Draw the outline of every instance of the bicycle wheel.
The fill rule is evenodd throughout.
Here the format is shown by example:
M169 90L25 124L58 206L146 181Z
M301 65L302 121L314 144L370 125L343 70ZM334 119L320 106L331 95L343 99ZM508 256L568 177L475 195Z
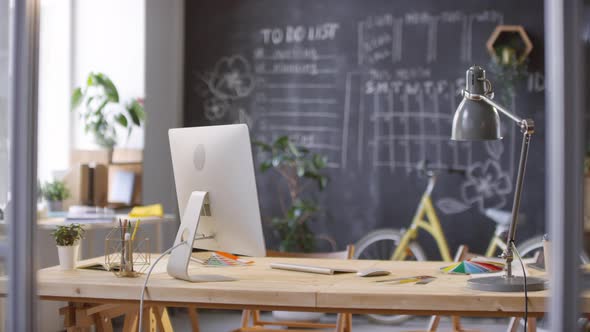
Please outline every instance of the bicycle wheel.
M355 245L355 250L354 259L360 259L383 260L390 260L404 233L401 231L393 229L380 229L369 233L359 240ZM412 317L408 315L391 315L369 314L367 316L373 321L383 324L400 324ZM408 254L406 260L411 260L426 261L426 256L418 243L411 241L408 247Z
M543 236L539 235L525 241L521 244L517 246L519 252L523 258L532 258L538 251L543 250L543 246L542 242L543 240ZM586 264L590 263L590 258L587 253L583 250L580 254L580 260L581 264Z
M526 240L517 246L518 251L523 258L530 258L534 257L536 253L543 249L542 241L544 236L538 235Z
M355 245L355 250L354 259L390 260L396 248L404 233L401 231L393 229L379 229L369 233L359 240ZM413 241L409 244L407 260L412 260L423 261L427 260L426 256L419 244Z
M523 258L529 258L534 257L536 253L543 249L543 236L539 235L524 241L522 244L517 246L519 252ZM537 326L539 330L545 331L545 328L547 328L547 321L542 318L537 320ZM590 259L584 250L580 255L580 262L583 264L588 264L590 261ZM579 322L581 326L585 326L587 323L587 318L580 318ZM519 325L524 326L524 321L522 318Z

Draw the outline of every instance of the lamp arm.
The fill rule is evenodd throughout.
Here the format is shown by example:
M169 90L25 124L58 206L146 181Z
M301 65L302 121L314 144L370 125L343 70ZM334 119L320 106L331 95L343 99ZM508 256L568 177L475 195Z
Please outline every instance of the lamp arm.
M516 181L511 222L506 241L506 248L502 254L502 256L506 261L506 277L513 277L512 272L511 263L513 260L513 255L512 244L515 239L515 235L518 222L518 218L521 200L522 191L531 137L534 132L534 122L530 119L523 119L517 116L491 99L484 95L479 96L483 101L492 106L505 115L514 121L520 126L523 137Z
M480 98L482 100L488 104L492 106L505 115L514 121L518 123L522 123L523 119L522 119L511 112L488 97L484 95L478 95Z
M515 188L511 222L506 241L506 248L502 254L502 256L506 261L506 277L512 277L512 272L511 263L513 260L513 248L512 244L515 239L515 235L518 222L518 218L525 172L531 135L528 131L523 131L523 137L521 151Z
M515 122L520 126L523 137L521 152L518 168L512 212L511 222L506 241L506 248L500 256L506 260L506 265L505 269L507 278L513 277L512 272L511 263L513 260L513 248L512 244L515 239L515 235L518 222L518 216L520 205L524 178L526 167L529 146L532 134L534 133L534 121L530 119L522 119L504 107L500 105L484 94L473 94L463 89L463 97L473 100L481 100L490 105Z

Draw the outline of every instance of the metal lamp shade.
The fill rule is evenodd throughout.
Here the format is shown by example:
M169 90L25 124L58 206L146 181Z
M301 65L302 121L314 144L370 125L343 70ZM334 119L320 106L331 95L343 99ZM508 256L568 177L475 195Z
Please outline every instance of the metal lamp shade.
M500 128L500 122L499 115L496 109L482 100L472 100L467 98L463 98L456 111L453 118L451 139L461 141L494 140L502 139Z

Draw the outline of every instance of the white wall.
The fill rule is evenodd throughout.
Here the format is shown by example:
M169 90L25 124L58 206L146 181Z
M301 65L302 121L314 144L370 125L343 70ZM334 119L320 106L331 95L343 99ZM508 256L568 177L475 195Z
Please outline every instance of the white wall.
M70 24L71 8L70 1L48 0L41 0L40 33L38 115L38 177L43 181L52 180L52 171L57 170L63 170L69 167L69 153L71 145L70 129L71 125L70 120L71 116L69 98L71 88L70 75L71 52L70 43Z
M145 96L145 0L76 0L74 8L74 34L73 41L75 46L73 56L73 86L79 86L84 82L89 72L102 72L106 74L113 80L119 91L121 101L126 102L132 98ZM92 138L84 134L82 125L76 123L74 135L75 147L80 148L97 148ZM119 143L120 147L143 148L143 130L136 130L127 142L127 133L121 133Z
M177 206L168 139L168 129L182 126L183 102L183 86L184 0L163 1L159 0L146 0L146 94L145 107L148 117L146 128L144 159L143 199L145 203L151 203L158 202L163 204L166 211L176 213ZM176 227L169 227L164 232L168 241L164 244L171 244L176 231Z
M39 177L43 182L52 179L54 171L66 170L69 166L69 156L71 149L92 149L97 147L92 136L85 134L77 115L70 112L70 96L73 88L82 84L90 72L102 72L108 75L118 87L121 101L125 103L132 98L145 97L145 0L104 0L100 1L86 0L41 0L39 96L38 171ZM121 131L119 138L119 147L143 148L144 138L143 129L138 129L128 139L126 131Z

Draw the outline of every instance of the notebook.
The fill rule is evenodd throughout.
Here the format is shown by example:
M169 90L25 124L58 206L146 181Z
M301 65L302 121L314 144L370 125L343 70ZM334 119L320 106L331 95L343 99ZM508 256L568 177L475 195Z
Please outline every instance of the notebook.
M271 263L270 267L274 269L288 270L293 271L311 273L330 275L341 273L355 273L358 271L353 269L338 268L318 266L305 265L284 263Z

